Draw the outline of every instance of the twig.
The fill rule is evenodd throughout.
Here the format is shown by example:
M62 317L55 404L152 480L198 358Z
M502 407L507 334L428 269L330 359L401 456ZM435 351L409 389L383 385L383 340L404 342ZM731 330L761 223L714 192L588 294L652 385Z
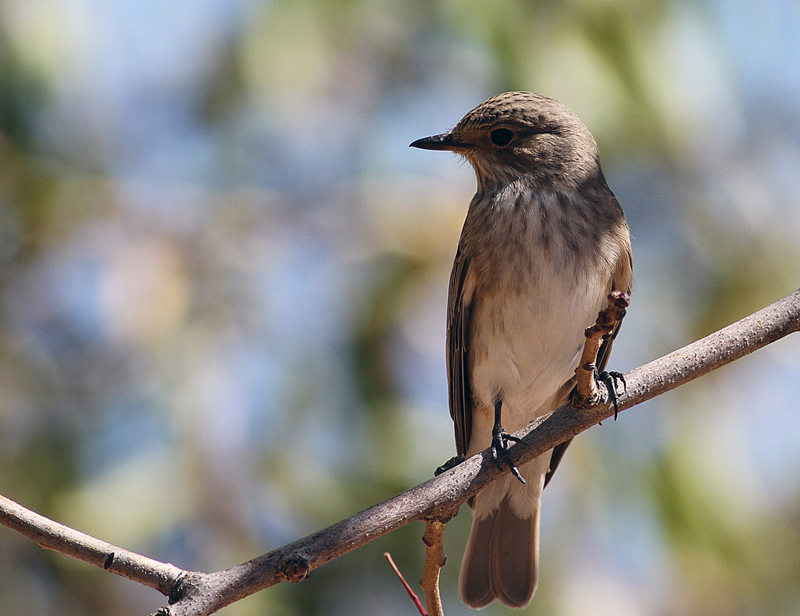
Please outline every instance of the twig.
M493 464L489 452L485 450L435 478L325 529L240 565L210 574L190 572L125 551L43 518L6 499L0 500L0 522L32 538L43 546L103 567L112 552L109 570L152 587L169 596L174 604L159 611L164 616L205 616L254 593L286 580L297 581L314 569L337 557L415 520L453 517L461 504L504 473ZM626 374L627 390L619 396L619 409L624 410L666 392L740 358L800 329L800 290L778 302L690 345ZM516 433L525 444L511 447L512 460L518 465L536 457L613 414L612 406L606 403L596 407L576 409L565 405Z
M615 290L608 295L608 307L600 311L594 325L586 328L585 333L586 340L579 365L576 370L577 384L577 394L572 403L582 406L592 406L600 403L602 399L595 382L596 365L597 355L603 340L608 338L622 319L630 302L630 294Z
M422 616L428 616L428 613L416 594L407 582L397 566L388 552L385 552L384 555L409 596L415 604L415 605Z
M445 522L438 520L427 520L423 540L426 546L426 555L423 576L420 583L424 591L427 608L432 616L444 616L439 589L439 574L446 561L443 542L445 526Z

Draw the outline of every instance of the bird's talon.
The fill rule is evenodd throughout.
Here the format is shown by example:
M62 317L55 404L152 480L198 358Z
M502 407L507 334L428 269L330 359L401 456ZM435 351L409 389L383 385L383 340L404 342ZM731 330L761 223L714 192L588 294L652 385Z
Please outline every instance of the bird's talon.
M595 380L604 384L608 394L608 399L614 406L614 419L617 420L619 409L619 401L618 403L619 393L617 387L617 382L621 382L623 386L622 393L627 393L627 384L623 374L615 371L605 371L598 373L595 369Z
M465 461L466 456L462 454L463 455L457 455L450 459L442 465L436 468L434 472L434 476L437 476L451 469Z
M499 470L503 469L502 461L505 461L512 473L521 483L525 484L526 480L521 475L518 468L514 463L509 452L509 442L520 443L524 444L521 439L510 434L501 428L495 430L493 436L491 450L492 458Z

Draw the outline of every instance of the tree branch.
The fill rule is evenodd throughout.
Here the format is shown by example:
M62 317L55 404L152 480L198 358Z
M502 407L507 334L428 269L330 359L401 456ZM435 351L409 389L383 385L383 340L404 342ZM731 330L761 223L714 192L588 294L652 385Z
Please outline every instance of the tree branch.
M70 528L29 510L0 494L0 524L8 527L31 539L40 546L75 558L151 587L168 596L172 596L187 572L173 565L154 560L118 547Z
M444 616L439 589L439 580L440 570L444 566L446 559L444 552L444 536L445 522L438 520L427 520L423 540L426 547L426 554L422 580L420 582L425 594L427 610L430 616Z
M161 609L158 614L173 616L205 616L247 596L283 581L302 581L314 569L356 548L415 520L446 519L456 514L460 505L486 485L506 472L499 470L486 450L433 479L316 533L229 569L209 574L185 571L123 550L43 518L6 499L0 500L0 522L30 537L42 546L81 559L152 587L169 596L173 605ZM626 374L627 391L618 398L619 410L625 410L721 367L800 329L800 294L800 290L764 309L681 349ZM595 407L576 409L566 405L534 422L515 434L523 439L523 445L516 445L509 451L518 466L612 415L612 405L603 404Z

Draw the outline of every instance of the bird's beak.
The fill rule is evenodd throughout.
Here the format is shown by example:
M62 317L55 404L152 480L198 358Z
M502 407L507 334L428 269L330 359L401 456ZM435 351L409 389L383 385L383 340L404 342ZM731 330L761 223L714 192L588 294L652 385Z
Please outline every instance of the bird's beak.
M453 139L452 130L445 133L419 139L411 143L409 147L432 150L456 150L470 148L470 145L457 142Z

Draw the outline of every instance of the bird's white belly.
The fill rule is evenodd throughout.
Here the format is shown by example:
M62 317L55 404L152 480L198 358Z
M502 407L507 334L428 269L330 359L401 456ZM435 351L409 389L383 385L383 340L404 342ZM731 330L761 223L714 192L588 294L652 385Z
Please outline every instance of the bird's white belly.
M476 304L472 317L472 348L471 383L474 400L473 427L468 454L472 454L490 446L495 401L502 400L502 423L505 431L516 432L537 417L553 410L552 398L574 374L584 342L584 329L592 323L605 302L606 288L595 281L581 280L577 285L574 277L568 286L563 284L565 276L545 275L526 285L519 292L485 293ZM601 292L586 293L590 288Z

